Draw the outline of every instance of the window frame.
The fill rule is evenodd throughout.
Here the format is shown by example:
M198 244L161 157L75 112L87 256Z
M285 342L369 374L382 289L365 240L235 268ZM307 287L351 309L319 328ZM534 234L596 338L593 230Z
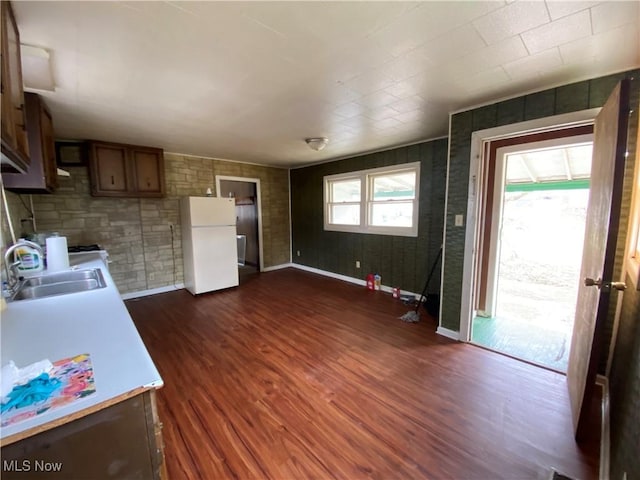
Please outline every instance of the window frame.
M414 237L418 237L420 176L420 162L398 164L377 168L323 176L323 204L324 230L329 231ZM391 202L406 203L410 201L413 205L411 227L389 226L377 226L371 225L371 219L373 205L382 203L373 199L373 182L375 177L400 173L404 172L415 172L416 177L414 198L410 200L388 200ZM335 182L360 179L360 202L331 202L331 185ZM360 204L360 225L347 225L330 223L332 205L343 204Z

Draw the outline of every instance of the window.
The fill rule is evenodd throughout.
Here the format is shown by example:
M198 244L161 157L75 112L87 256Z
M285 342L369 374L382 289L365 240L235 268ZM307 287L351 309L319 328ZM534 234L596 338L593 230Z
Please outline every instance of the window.
M420 165L418 161L413 163L324 177L324 192L325 198L324 225L325 230L405 236L417 236L418 216L418 198Z

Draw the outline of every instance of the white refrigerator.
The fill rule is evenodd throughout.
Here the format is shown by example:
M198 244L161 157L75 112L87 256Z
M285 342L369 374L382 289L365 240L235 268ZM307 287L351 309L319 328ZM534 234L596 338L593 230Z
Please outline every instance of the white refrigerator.
M236 220L235 199L231 198L201 197L183 197L181 201L181 215L182 241L184 268L184 282L186 289L194 295L206 292L237 286L239 282L237 259Z

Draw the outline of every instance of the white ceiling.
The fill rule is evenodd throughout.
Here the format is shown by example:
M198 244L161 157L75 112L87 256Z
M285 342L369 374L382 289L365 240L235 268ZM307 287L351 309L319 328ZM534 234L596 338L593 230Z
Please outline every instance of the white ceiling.
M56 92L42 92L53 113L56 136L78 140L87 138L163 147L166 151L283 166L297 166L447 135L449 112L502 98L640 66L640 2L522 1L412 2L13 2L22 43L50 49ZM304 142L305 137L327 136L331 143L321 152L311 150Z

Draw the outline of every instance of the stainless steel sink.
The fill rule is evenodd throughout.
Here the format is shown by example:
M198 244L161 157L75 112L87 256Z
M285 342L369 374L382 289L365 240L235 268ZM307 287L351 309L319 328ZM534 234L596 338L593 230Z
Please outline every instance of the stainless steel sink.
M106 287L106 283L102 274L101 269L95 269L73 270L42 275L40 276L27 278L19 283L15 293L11 298L12 301L43 298L53 296L69 294L102 288Z

